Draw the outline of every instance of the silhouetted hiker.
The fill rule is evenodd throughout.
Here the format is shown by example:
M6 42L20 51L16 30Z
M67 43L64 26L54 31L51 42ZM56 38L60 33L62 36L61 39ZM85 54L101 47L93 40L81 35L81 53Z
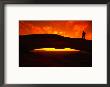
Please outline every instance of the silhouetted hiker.
M83 30L82 35L82 39L85 39L85 34L86 34Z

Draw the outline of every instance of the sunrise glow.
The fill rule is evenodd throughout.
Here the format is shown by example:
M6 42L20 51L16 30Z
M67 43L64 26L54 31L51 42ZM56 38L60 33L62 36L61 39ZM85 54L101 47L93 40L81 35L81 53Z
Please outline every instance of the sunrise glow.
M19 23L19 35L23 35L36 34L55 34L60 35L65 37L76 38L82 38L82 32L85 31L86 33L85 39L86 38L88 40L92 40L92 21L90 20L75 20L77 21L73 20L52 20L54 21L50 20L52 21L48 20L50 21L45 20L43 21L44 20L40 21L41 20L35 21L24 21L20 20Z
M51 48L41 48L39 49L35 49L32 51L81 51L79 50L68 48L61 49Z

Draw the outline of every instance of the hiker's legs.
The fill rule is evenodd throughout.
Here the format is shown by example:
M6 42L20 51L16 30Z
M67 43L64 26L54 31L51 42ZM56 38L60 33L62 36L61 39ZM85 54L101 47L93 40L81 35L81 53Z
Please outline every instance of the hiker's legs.
M82 35L82 39L84 39L84 35Z
M85 35L83 37L85 40Z

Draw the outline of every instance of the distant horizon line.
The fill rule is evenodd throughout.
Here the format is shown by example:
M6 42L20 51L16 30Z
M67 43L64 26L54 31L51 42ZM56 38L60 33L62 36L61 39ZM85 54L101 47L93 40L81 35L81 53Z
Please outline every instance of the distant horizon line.
M83 39L81 38L76 38L78 37L73 38L71 37L67 37L57 34L22 34L24 35L20 35L18 36L22 36L35 35L55 35L67 38L76 39ZM90 40L91 39L84 39L86 40ZM93 40L91 40L91 41L92 41Z

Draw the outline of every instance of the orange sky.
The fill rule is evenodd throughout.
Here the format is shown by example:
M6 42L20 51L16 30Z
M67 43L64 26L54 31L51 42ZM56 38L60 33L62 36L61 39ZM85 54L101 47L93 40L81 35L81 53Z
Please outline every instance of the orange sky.
M52 21L48 21L44 20L46 21L19 21L19 35L23 35L34 34L58 34L66 37L77 38L81 38L82 36L82 31L84 30L86 33L86 39L88 40L92 40L92 21L90 20L81 20L83 21L77 20L78 21L72 20L66 20L68 21L61 20L63 21L59 20L55 21L54 19L54 21L50 20Z

